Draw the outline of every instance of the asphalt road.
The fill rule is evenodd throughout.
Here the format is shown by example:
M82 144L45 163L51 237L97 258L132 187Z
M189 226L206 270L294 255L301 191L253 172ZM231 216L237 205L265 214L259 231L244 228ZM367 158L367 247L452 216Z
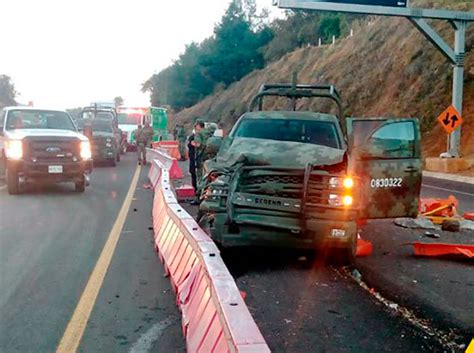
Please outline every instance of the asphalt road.
M11 197L0 184L0 352L50 352L56 349L72 317L123 204L135 169L134 157L130 154L115 168L98 167L94 170L91 187L83 195L74 193L72 185L39 186L29 187L25 194ZM447 350L438 340L407 321L398 311L384 305L357 284L346 272L325 265L322 261L309 262L299 253L257 249L227 253L225 259L240 289L247 294L246 302L272 350L276 352L439 352ZM153 192L142 187L147 182L146 171L142 170L136 191L111 261L81 339L78 352L184 352L180 318L168 280L163 275L163 269L153 250L150 217ZM466 324L471 316L468 305L473 292L472 267L471 263L421 262L406 261L407 249L387 251L394 242L419 237L416 233L405 233L396 228L386 237L388 224L375 222L367 226L366 237L374 242L374 257L358 261L357 266L369 283L386 296L407 307L414 306L415 315L434 317L427 325L457 321ZM446 197L451 194L458 198L462 210L473 209L474 186L425 178L422 197ZM434 305L442 299L443 305Z
M92 176L91 185L84 194L74 193L72 184L28 187L27 192L18 196L9 196L4 188L0 191L0 352L50 352L55 351L75 311L82 313L86 312L78 303L118 216L127 194L136 167L133 154L128 154L116 168L106 167L95 168ZM180 317L168 279L163 276L163 269L153 249L151 226L152 191L142 188L147 181L146 172L143 168L128 212L115 249L110 254L112 258L103 282L91 284L100 290L94 304L79 346L79 351L88 352L181 352L185 351L181 330ZM69 331L69 337L80 337L81 331L73 327ZM90 305L90 298L86 297L84 302Z

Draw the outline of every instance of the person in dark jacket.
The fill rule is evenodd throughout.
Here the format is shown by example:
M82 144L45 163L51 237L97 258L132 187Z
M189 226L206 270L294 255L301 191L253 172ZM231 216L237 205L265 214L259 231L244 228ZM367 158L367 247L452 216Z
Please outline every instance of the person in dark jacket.
M191 175L192 181L192 187L193 185L195 191L197 191L196 170L196 158L195 160L196 154L196 150L192 143L193 142L195 137L194 133L189 136L188 141L189 164L189 171Z

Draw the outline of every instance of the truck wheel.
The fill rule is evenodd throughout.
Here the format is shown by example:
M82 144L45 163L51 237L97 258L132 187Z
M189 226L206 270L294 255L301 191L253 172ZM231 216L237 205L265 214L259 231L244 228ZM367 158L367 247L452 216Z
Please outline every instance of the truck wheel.
M12 195L15 195L20 193L20 186L18 173L7 168L6 174L7 184L8 193Z
M6 159L4 155L0 156L0 179L2 179L6 177Z
M346 248L336 249L331 250L331 263L335 265L342 266L347 266L351 265L355 263L356 254L357 250L357 233L352 238L350 245Z
M121 158L120 156L120 152L117 152L116 159L117 162L120 162Z
M84 176L82 177L81 177L80 181L76 181L75 184L75 191L81 193L85 191L86 185L86 180Z
M110 164L112 167L116 167L117 163L116 159L115 158L111 160L110 159Z

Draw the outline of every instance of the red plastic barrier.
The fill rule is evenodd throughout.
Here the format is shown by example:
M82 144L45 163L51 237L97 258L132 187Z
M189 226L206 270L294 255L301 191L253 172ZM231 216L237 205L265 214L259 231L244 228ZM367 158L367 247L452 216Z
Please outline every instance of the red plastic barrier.
M189 199L195 197L195 191L192 185L184 185L180 187L176 187L175 189L178 200L182 200Z
M163 168L156 185L153 209L153 221L155 236L155 247L158 251L177 296L177 303L181 308L183 320L182 324L188 352L270 352L269 348L250 314L232 277L224 264L217 247L205 232L201 230L194 220L177 202L172 189L168 172L159 161L154 161L155 168Z
M414 254L418 256L427 256L434 257L438 256L455 255L461 255L470 258L474 258L474 245L457 244L437 243L422 243L416 242L413 243L414 249Z
M463 216L463 218L467 220L471 220L474 221L474 211L469 211L471 212L465 212Z

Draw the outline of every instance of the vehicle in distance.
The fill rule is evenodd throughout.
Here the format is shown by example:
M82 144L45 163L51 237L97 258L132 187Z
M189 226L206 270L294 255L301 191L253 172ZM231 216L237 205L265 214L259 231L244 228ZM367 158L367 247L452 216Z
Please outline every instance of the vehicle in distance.
M113 120L101 118L93 118L84 120L84 128L90 127L92 137L90 139L91 142L92 158L94 162L106 162L115 167L120 160L122 134L120 132L113 123Z
M76 191L83 192L88 182L88 176L92 169L91 149L89 140L78 131L70 116L65 111L39 109L26 107L5 107L0 114L0 173L5 173L8 191L11 195L20 193L22 185L28 182L44 181L49 182L74 182Z
M352 262L356 253L358 228L364 219L409 216L416 216L421 181L420 136L417 119L390 119L386 118L364 119L349 118L346 125L342 120L342 106L336 89L331 86L285 85L264 85L252 102L249 109L237 122L227 138L222 141L216 157L206 163L198 219L200 225L222 247L268 245L296 248L325 248L330 257L338 262ZM338 114L295 111L299 98L327 98L338 104ZM265 111L263 99L268 96L289 98L294 110L282 111Z

